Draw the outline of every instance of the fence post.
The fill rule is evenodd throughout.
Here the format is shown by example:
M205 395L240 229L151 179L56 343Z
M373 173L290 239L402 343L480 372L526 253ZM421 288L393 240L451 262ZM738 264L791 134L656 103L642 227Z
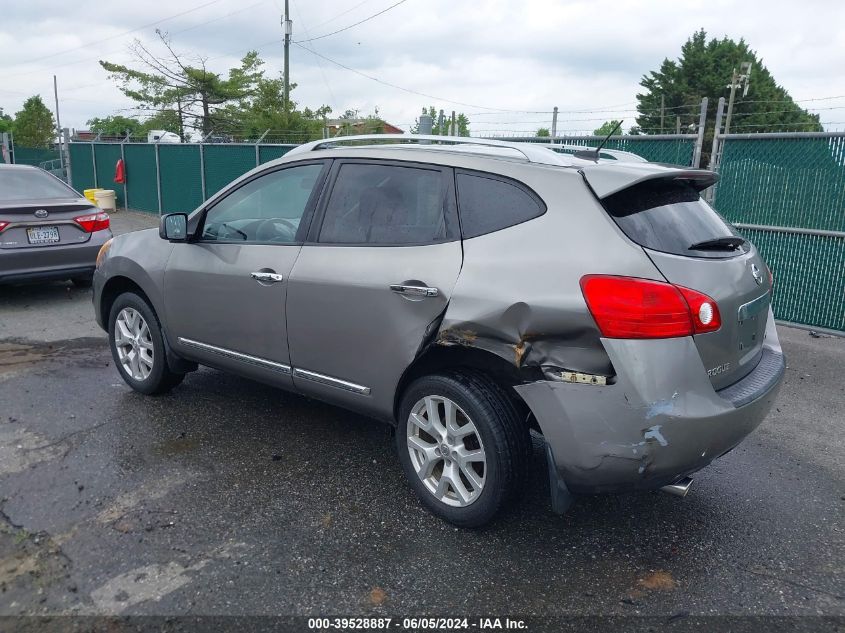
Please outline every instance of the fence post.
M66 127L62 129L62 146L59 150L65 152L67 159L65 164L66 166L66 175L68 184L73 188L72 179L72 168L69 148L70 144L70 129Z
M206 193L205 171L204 154L204 144L201 139L199 146L200 170L200 174L201 194L202 202L205 202L207 198Z
M128 195L127 180L126 173L127 175L124 144L129 141L130 135L127 130L126 138L120 143L121 160L124 166L124 180L123 184L124 202L124 210L128 211L129 206L128 203Z
M3 132L5 133L0 134L0 145L2 145L2 158L4 162L13 163L11 152L10 153L9 133Z
M155 156L156 176L157 194L158 206L158 210L160 217L162 214L162 206L161 183L160 165L159 152L159 145L160 139L154 143Z
M719 167L720 159L722 139L720 133L725 106L725 97L720 97L717 108L714 129L714 133L708 169L712 171L718 171ZM711 185L704 193L704 199L712 205L715 203L715 186Z
M704 97L701 102L700 114L695 147L693 159L692 163L692 167L697 168L699 167L702 153L704 138L708 101L708 97Z
M255 143L255 155L256 167L260 166L259 145L270 131L268 128Z
M721 150L721 142L720 133L725 105L725 97L720 97L718 104L715 122L713 142L710 159L708 167L710 170L717 171L718 169Z
M91 143L92 166L93 172L94 188L98 188L97 163L96 158L95 145L93 141Z

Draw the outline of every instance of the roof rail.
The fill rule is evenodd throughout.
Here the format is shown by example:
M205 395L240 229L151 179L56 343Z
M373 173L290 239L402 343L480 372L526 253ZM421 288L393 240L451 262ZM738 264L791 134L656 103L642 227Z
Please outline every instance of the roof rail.
M299 146L288 152L286 156L318 150L350 142L373 141L381 141L388 140L405 142L450 144L459 145L473 145L512 149L522 155L527 162L550 165L571 165L572 156L551 151L549 145L532 143L519 143L470 137L463 137L409 134L369 134L337 137L310 142ZM588 149L580 146L579 149Z

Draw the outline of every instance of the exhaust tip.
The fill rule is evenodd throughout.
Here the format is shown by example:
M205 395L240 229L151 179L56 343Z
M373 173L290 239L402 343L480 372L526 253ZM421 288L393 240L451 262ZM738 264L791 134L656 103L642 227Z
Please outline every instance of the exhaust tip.
M661 491L676 496L685 497L689 491L693 481L691 477L685 477L674 483L660 488Z

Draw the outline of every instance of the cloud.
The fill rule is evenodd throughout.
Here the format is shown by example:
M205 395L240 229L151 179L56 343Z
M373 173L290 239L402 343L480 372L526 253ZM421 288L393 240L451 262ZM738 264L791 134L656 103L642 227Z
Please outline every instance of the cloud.
M697 28L705 28L711 36L744 37L763 59L775 78L797 99L845 95L845 37L837 26L845 21L845 3L806 0L798 10L793 2L740 0L522 0L409 0L384 14L342 33L303 44L321 55L389 83L440 99L416 95L357 75L294 45L291 50L291 76L298 85L292 97L303 106L331 105L336 113L352 108L368 114L377 106L382 117L406 128L426 105L471 112L472 130L531 130L550 124L552 107L560 107L559 130L590 131L606 118L632 118L640 78L666 58L678 57L681 45ZM132 106L98 65L96 60L129 61L127 47L135 37L153 42L155 25L127 35L126 31L187 11L158 25L170 33L177 50L208 58L209 66L223 73L251 48L259 48L269 74L279 74L282 64L280 10L274 0L176 0L145 2L80 0L71 4L32 0L5 6L0 35L0 107L13 113L29 95L39 93L52 105L52 74L58 75L62 125L79 128L91 117L125 111ZM295 40L309 39L357 22L389 6L393 0L291 0ZM845 121L845 99L805 104L836 109L820 110L824 122ZM608 110L587 115L576 110ZM543 111L545 115L507 110Z

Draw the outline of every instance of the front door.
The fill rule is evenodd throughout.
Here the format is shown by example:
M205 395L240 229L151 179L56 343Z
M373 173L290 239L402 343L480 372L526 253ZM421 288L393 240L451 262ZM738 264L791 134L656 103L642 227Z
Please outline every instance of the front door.
M395 388L405 368L412 362L427 335L431 335L445 309L461 268L462 252L454 200L454 180L451 170L408 162L336 161L330 177L331 191L321 204L321 222L316 226L293 268L288 289L287 314L295 388L306 393L382 417L391 417Z
M275 384L291 386L290 361L284 312L289 276L300 250L318 183L322 183L323 161L286 167L261 174L238 185L208 209L197 230L199 237L194 242L176 243L167 265L164 282L168 338L180 354L202 363L227 369Z

